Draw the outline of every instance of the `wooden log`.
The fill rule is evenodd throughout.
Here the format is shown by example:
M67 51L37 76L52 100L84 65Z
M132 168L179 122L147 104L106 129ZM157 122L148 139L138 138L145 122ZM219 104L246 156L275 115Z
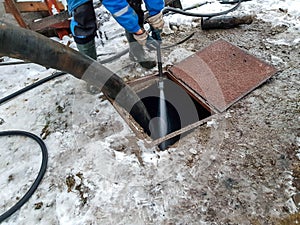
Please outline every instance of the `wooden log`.
M251 16L243 16L239 17L227 16L217 16L219 17L215 17L207 19L201 18L201 26L202 30L219 29L228 29L236 27L243 24L251 24L253 21L253 17Z
M30 24L30 28L35 31L41 31L50 29L54 29L69 28L69 16L67 11L64 11L58 14L46 17L42 18L39 20Z

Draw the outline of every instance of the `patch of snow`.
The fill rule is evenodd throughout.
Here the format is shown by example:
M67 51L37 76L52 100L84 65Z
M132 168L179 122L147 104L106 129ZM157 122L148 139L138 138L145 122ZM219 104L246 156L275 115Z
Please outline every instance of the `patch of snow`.
M271 55L271 60L274 65L277 65L284 62L283 61L281 58L274 55Z
M192 55L194 53L190 51L189 51L184 48L178 47L175 48L175 49L171 51L172 52L168 55L167 59L164 59L164 64L168 65L172 65L178 63L184 59Z

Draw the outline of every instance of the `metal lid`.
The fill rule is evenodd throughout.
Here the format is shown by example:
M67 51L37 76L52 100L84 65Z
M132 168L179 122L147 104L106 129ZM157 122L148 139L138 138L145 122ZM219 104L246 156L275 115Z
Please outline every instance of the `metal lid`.
M256 88L272 76L277 72L276 68L242 50L236 46L224 40L218 40L202 50L199 51L175 65L169 69L173 77L179 82L188 87L194 92L194 96L203 102L203 98L208 105L220 112L223 112L240 99Z

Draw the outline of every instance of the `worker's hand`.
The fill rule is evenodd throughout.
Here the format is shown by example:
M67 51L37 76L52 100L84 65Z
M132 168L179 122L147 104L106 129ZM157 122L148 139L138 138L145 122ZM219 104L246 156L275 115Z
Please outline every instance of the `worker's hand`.
M141 31L143 32L139 32L134 34L133 35L136 40L140 45L145 46L150 50L156 50L156 49L159 45L158 41L154 40L151 36L149 36L148 32L144 30Z
M148 18L147 20L148 22L154 29L159 30L163 30L164 23L163 16L162 12L159 13L153 16L149 17Z
M149 36L148 32L143 29L142 29L137 32L133 34L133 36L138 43L143 46L145 46L147 41L148 36Z

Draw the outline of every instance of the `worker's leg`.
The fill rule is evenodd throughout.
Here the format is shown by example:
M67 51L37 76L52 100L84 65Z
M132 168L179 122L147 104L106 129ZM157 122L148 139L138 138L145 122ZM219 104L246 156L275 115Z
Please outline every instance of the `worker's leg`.
M88 1L74 9L72 13L73 17L71 23L71 30L79 51L89 56L94 59L98 59L97 58L95 43L95 38L97 26L96 25L96 18L93 6L93 2L92 1Z
M147 69L150 69L156 66L156 62L148 56L147 57L142 45L141 46L134 38L132 33L126 32L126 37L129 43L130 50L129 51L129 56L131 60L136 61L143 67ZM139 20L139 24L142 28L143 27L144 21L144 13L141 7L142 1L143 0L127 0L128 4L132 7L138 16Z

